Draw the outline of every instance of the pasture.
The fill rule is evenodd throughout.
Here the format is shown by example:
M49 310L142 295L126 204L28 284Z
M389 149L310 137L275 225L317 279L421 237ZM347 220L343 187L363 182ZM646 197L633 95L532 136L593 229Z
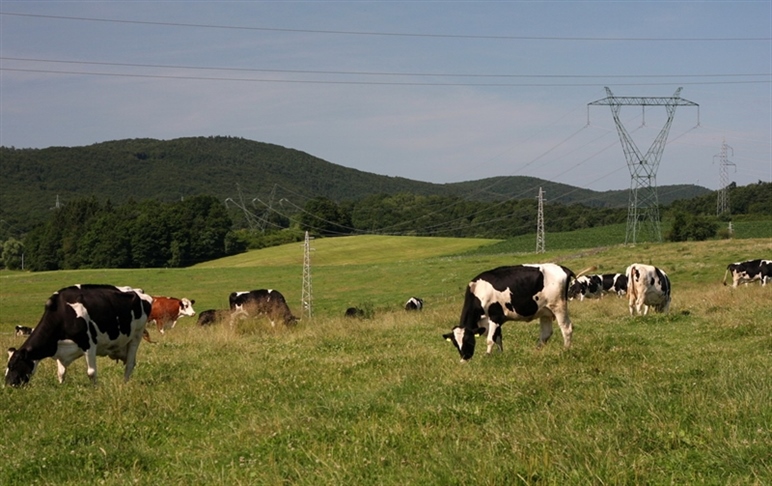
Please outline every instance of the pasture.
M264 319L198 329L193 318L183 318L163 336L150 329L155 344L142 343L132 381L122 383L123 366L99 357L99 386L90 386L82 358L71 365L65 384L57 383L55 362L45 359L26 389L1 388L0 484L304 484L490 484L703 484L772 484L772 287L754 284L735 289L720 285L728 262L772 256L770 238L558 250L546 253L484 253L496 241L384 237L351 237L313 241L312 267L314 315L291 328L272 328ZM577 271L595 264L598 273L621 271L632 261L657 265L668 272L674 289L670 314L630 318L625 299L613 298L569 303L575 328L573 348L564 351L558 329L546 347L537 350L538 323L508 323L503 327L504 352L486 356L481 351L465 366L458 363L458 353L440 337L458 321L465 284L478 273L499 265L555 261ZM46 298L56 289L76 283L108 283L141 287L150 294L194 298L196 311L226 307L230 291L269 288L280 290L297 316L302 284L302 243L256 251L187 269L87 270L31 274L0 272L0 342L6 349L24 341L13 335L14 325L36 325ZM342 312L351 305L373 309L373 319L345 319ZM400 307L411 294L425 299L425 311L409 314Z

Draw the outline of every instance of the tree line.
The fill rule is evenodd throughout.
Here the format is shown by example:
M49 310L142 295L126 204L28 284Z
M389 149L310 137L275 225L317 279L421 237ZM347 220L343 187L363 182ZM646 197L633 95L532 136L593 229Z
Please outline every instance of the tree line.
M125 268L182 267L224 256L228 253L227 236L231 231L232 221L222 203L212 196L198 196L176 203L161 203L153 199L116 206L108 200L102 203L94 197L74 200L54 211L48 221L29 232L23 240L25 267L33 271L92 268Z
M535 232L537 217L536 200L525 199L494 202L472 201L455 196L404 194L372 195L355 201L337 202L325 197L310 198L303 206L284 206L267 210L258 218L262 224L259 230L245 223L237 210L228 207L214 196L196 196L172 203L147 200L117 205L92 197L73 200L52 212L48 220L19 239L11 237L2 242L2 266L11 269L25 268L34 271L87 268L131 268L184 267L253 249L301 240L306 231L318 237L370 234L491 238L504 239ZM715 217L716 199L714 194L678 201L663 209L662 214L673 221L671 232L665 237L672 241L707 239L716 236L718 221L730 216ZM626 222L628 208L592 208L577 204L570 205L545 203L544 208L545 232L562 232ZM729 188L734 214L769 216L772 212L772 184L760 182L749 186Z

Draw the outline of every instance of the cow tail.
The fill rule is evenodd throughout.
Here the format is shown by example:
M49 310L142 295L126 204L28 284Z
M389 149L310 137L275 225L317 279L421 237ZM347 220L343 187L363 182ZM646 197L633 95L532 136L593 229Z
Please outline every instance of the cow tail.
M628 286L629 302L633 302L637 301L637 287L635 284L635 278L634 276L636 269L634 266L630 266L628 276L627 274L628 280Z
M596 271L597 267L598 266L591 266L584 269L574 276L572 277L575 279L580 277L590 272Z
M727 285L726 283L728 274L729 272L729 268L727 268L725 272L725 274L722 283L725 287Z

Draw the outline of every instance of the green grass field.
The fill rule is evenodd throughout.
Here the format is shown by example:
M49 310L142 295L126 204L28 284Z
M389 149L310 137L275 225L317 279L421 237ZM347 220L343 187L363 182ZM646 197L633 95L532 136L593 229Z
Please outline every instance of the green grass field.
M497 241L383 237L315 239L312 252L313 315L292 328L272 328L265 320L243 321L234 330L226 325L197 329L194 318L184 318L163 336L150 329L156 344L142 343L133 379L124 385L121 365L100 357L98 387L90 386L82 359L72 364L64 384L57 383L55 362L45 359L28 388L0 388L3 439L0 443L0 485L160 484L402 484L551 484L700 484L759 485L772 483L772 286L749 285L736 289L720 285L727 262L772 256L772 238L626 246L582 245L538 255L497 249ZM504 326L504 352L476 358L461 366L457 352L440 337L458 321L465 284L478 273L499 265L553 260L578 271L594 264L600 272L622 271L633 261L658 265L669 273L674 287L671 314L629 318L625 300L612 297L569 304L575 328L573 348L564 351L559 331L545 348L537 351L538 323L509 323ZM226 307L230 291L272 287L283 292L294 312L300 314L303 246L296 244L260 250L187 269L96 270L29 274L0 272L0 345L17 346L24 340L11 335L15 324L36 325L46 298L56 289L76 283L108 283L141 287L151 294L195 298L197 310ZM372 320L343 319L343 311L354 304L375 310ZM411 294L425 298L426 310L408 314L400 308Z

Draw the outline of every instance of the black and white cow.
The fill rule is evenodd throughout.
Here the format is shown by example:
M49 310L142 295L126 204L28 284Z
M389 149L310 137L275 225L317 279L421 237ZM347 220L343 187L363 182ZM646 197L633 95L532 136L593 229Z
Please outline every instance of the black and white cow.
M18 325L16 326L15 327L15 332L16 336L26 336L30 335L33 329L27 326L24 326Z
M5 385L18 386L28 383L40 360L51 357L57 361L59 382L63 382L67 367L77 358L85 356L87 364L87 374L94 384L97 380L97 356L107 356L125 363L124 379L128 382L136 363L136 354L141 341L151 306L151 298L137 291L123 291L111 285L79 285L60 289L46 301L43 315L31 334L19 348L10 348L5 377Z
M416 297L412 297L407 300L404 306L405 310L412 311L418 310L418 311L422 310L424 302L421 298Z
M607 274L600 275L602 282L602 289L603 293L614 293L620 297L625 295L627 291L627 276L619 273L611 273Z
M467 286L459 324L443 337L454 345L460 353L462 363L467 361L474 356L476 338L487 331L487 354L491 353L494 343L502 351L501 325L507 321L530 321L539 317L541 327L539 346L544 345L553 333L552 322L556 319L562 333L565 347L570 347L573 329L568 312L568 287L575 275L570 269L556 264L547 263L499 267L482 273L471 280Z
M268 316L272 326L275 326L276 321L280 320L286 325L294 324L299 318L293 316L287 303L284 297L279 291L271 289L260 289L258 290L235 292L231 293L229 297L229 305L231 312L231 324L232 326L236 318L240 318L260 316Z
M569 287L568 295L570 300L577 298L581 301L587 298L598 298L602 297L603 284L602 277L598 275L584 275L575 279Z
M727 276L731 273L733 281L732 286L736 288L739 284L745 283L746 284L754 281L758 279L763 287L772 279L772 260L757 259L729 264L726 269L723 281L723 285L727 285Z
M646 316L650 307L660 313L667 313L671 302L671 286L669 278L663 270L651 265L634 263L625 270L628 281L628 288L627 292L630 315L642 314Z

